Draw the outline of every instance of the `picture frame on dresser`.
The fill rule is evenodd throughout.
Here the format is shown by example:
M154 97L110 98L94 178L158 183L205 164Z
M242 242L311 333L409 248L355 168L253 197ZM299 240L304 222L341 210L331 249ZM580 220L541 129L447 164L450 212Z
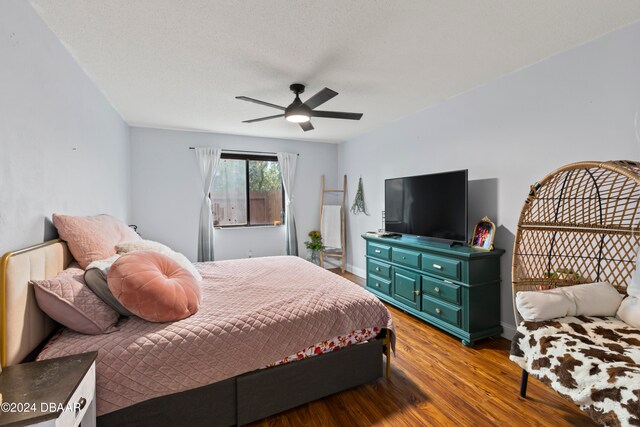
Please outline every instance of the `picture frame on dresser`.
M496 232L496 227L495 223L490 220L486 215L482 220L475 225L474 230L472 235L471 246L475 248L489 251L494 249L493 244Z

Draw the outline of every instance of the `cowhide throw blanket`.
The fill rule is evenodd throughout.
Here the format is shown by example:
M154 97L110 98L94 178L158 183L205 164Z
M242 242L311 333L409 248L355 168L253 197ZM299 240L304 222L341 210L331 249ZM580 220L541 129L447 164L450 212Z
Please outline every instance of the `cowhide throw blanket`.
M562 395L575 403L599 424L610 426L640 426L640 330L631 327L619 320L611 317L596 317L576 316L541 322L522 322L512 342L510 359Z

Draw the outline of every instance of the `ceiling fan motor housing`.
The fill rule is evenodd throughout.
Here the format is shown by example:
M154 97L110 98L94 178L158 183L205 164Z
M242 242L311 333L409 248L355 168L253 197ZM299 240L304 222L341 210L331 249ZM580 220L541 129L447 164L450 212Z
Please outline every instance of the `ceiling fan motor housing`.
M294 92L297 95L304 93L305 89L305 85L299 83L295 83L290 85L290 90Z
M297 83L290 85L290 89L297 95L294 100L285 110L285 118L291 121L295 122L308 121L311 115L311 109L302 102L299 97L299 94L303 93L305 89L304 85Z

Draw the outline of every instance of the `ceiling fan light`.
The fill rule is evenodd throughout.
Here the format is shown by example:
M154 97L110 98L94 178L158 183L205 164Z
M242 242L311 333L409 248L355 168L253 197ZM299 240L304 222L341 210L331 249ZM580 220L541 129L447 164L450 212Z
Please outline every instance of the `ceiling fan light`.
M310 116L302 114L297 113L295 114L286 115L286 120L295 123L302 123L307 122L310 120Z

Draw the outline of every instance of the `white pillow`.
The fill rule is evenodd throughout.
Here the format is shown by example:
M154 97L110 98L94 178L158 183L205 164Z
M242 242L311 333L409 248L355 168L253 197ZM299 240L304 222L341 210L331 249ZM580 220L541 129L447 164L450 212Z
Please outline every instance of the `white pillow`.
M617 317L628 325L633 327L640 328L640 298L629 296L623 300L617 312Z
M617 291L611 284L603 282L564 287L561 289L570 300L575 304L576 310L576 315L595 316L615 316L624 296Z
M580 315L591 316L615 316L624 297L610 284L603 282L571 286L544 291L537 291L517 292L516 297L516 306L523 319L529 321L542 321L560 317Z
M545 291L524 291L516 293L516 306L518 311L524 320L529 321L542 321L571 315L575 315L575 305L562 291L562 289L553 289Z
M636 249L636 268L632 275L631 280L628 286L627 291L627 295L635 297L640 298L640 245Z
M132 241L121 243L115 246L117 254L123 254L138 251L152 251L164 254L175 261L190 272L198 281L202 281L202 277L194 266L183 254L174 251L166 245L150 240L138 240L136 241Z

